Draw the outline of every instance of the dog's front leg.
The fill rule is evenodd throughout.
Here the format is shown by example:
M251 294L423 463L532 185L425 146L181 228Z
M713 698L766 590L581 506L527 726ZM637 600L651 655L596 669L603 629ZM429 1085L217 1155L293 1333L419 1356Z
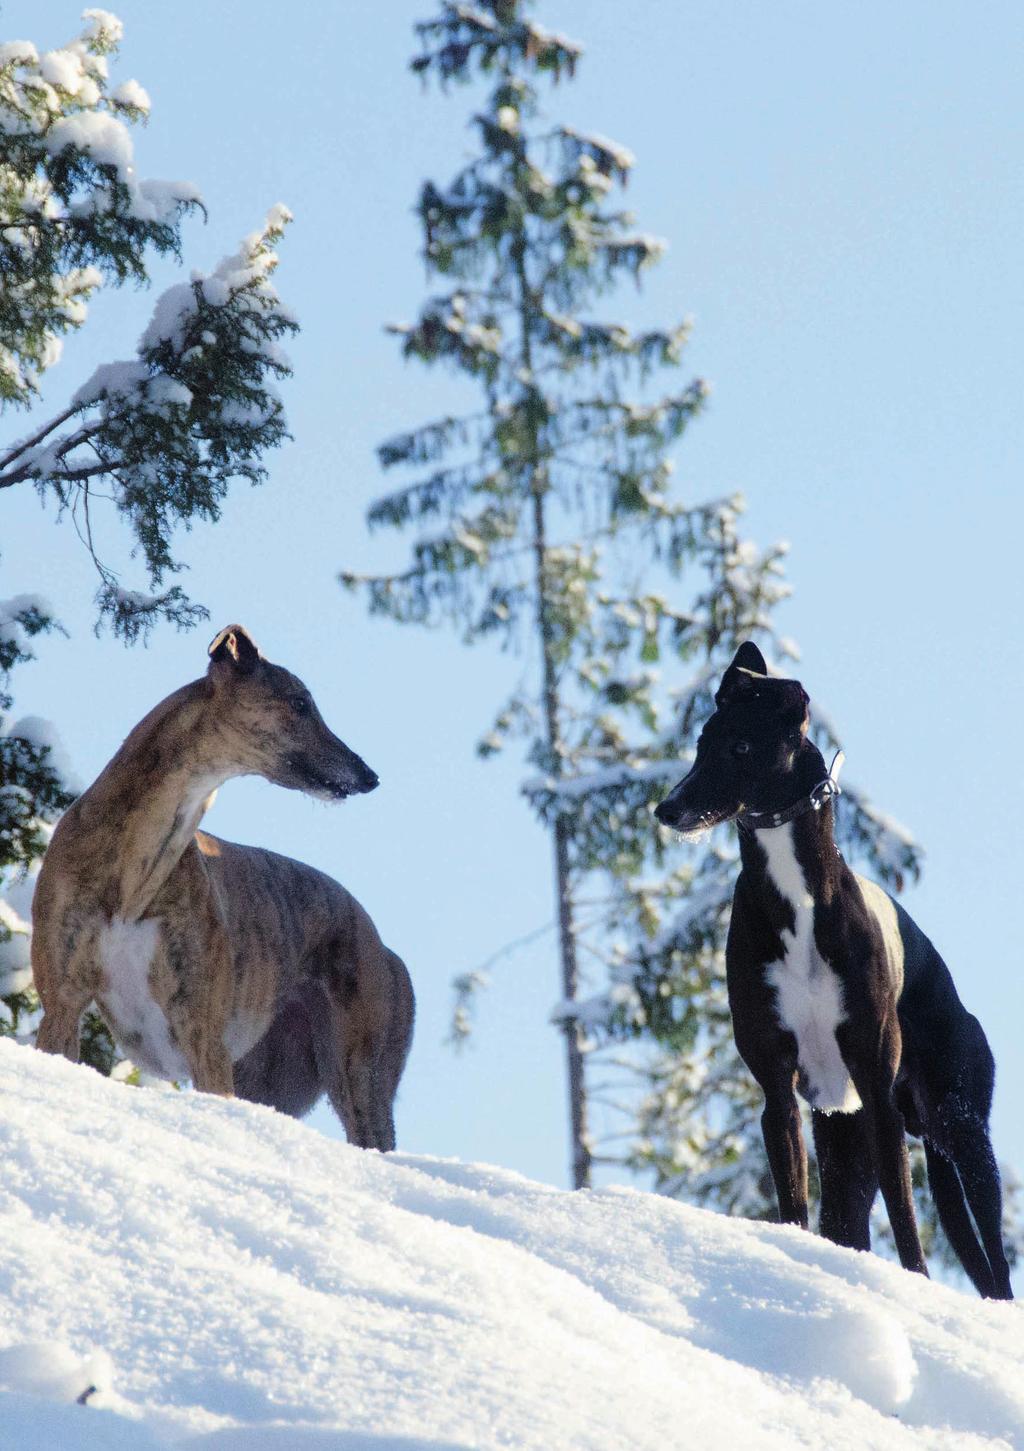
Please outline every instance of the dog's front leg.
M870 1216L878 1185L871 1135L865 1121L865 1110L852 1113L812 1111L812 1122L820 1185L819 1233L832 1242L862 1251L871 1249Z
M776 1190L780 1222L796 1224L808 1229L808 1189L807 1156L802 1132L800 1112L792 1083L779 1082L765 1087L766 1099L761 1121L764 1141Z
M45 1052L64 1056L72 1062L78 1062L80 1050L80 1025L82 1016L91 1001L92 995L62 993L51 996L44 1006L44 1013L36 1034L36 1047Z
M232 962L226 937L214 914L195 911L192 915L176 914L165 919L160 989L171 1033L185 1060L191 1082L198 1091L224 1096L234 1096L233 1060L224 1043L232 1008Z
M168 1005L167 1015L172 1034L187 1064L189 1079L197 1091L224 1096L234 1096L234 1076L232 1059L223 1042L227 1023L226 1016L210 993L204 990L208 984L192 982L197 991L179 990L179 996Z
M41 875L33 906L33 929L30 948L33 980L43 1008L43 1017L37 1031L36 1046L45 1052L62 1055L74 1063L79 1060L81 1018L98 993L101 985L97 945L97 927L87 914L64 902L51 891L49 879Z
M756 926L759 919L750 906L742 873L736 889L726 948L727 987L737 1050L764 1093L765 1103L761 1118L763 1138L777 1196L780 1222L808 1227L808 1193L807 1158L795 1089L797 1074L796 1042L792 1035L778 1028L775 1011L775 994L761 965Z
M201 1092L227 1097L234 1097L234 1076L232 1059L222 1043L208 1036L201 1041L197 1040L185 1048L190 1067L190 1075L194 1088Z

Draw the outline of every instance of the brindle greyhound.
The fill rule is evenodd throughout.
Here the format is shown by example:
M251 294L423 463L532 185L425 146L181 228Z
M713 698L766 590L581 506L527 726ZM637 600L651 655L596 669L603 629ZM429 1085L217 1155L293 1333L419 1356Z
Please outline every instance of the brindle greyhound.
M733 819L739 824L742 868L737 882L726 951L727 982L737 1048L765 1094L762 1127L782 1220L808 1227L807 1162L795 1089L810 1102L821 1184L820 1230L838 1244L870 1249L869 1214L880 1185L901 1263L926 1275L913 1206L904 1128L924 1140L929 1182L942 1225L966 1272L982 1296L1011 1299L1009 1272L1001 1235L1001 1187L988 1130L994 1075L992 1055L980 1024L961 1004L948 969L929 939L881 888L850 871L834 844L832 796L839 790L818 749L808 739L808 698L799 682L769 677L761 652L749 642L740 647L715 696L717 709L703 729L692 770L656 809L658 820L685 833Z
M170 695L138 724L98 778L60 820L44 859L33 903L32 965L44 1012L37 1039L39 1048L78 1059L80 1017L92 1000L132 1059L159 1076L190 1080L198 1090L250 1099L298 1117L327 1092L351 1143L386 1150L394 1147L393 1102L411 1038L415 1001L406 967L381 941L367 913L343 887L313 868L265 850L231 844L196 829L218 786L231 777L253 774L331 802L376 788L377 776L328 729L302 681L265 660L246 631L236 624L221 631L210 647L207 675Z

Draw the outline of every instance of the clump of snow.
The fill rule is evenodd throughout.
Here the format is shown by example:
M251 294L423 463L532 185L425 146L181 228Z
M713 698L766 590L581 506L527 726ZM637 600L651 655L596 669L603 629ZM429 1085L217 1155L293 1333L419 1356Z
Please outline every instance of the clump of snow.
M84 111L61 117L48 129L41 141L50 153L56 155L69 146L88 155L98 164L114 167L122 181L130 183L133 167L133 147L130 134L122 121L106 112L96 111Z
M32 42L24 40L14 40L0 43L0 69L16 65L29 65L37 63L39 59L37 48Z
M211 274L194 271L190 282L171 285L157 300L151 319L139 340L138 348L141 355L168 340L179 350L186 328L197 308L196 287L200 289L205 302L214 307L223 307L234 299L242 307L254 311L270 306L283 317L288 316L269 279L277 264L277 255L267 243L291 218L291 212L280 202L268 211L263 230L246 235L236 252L222 258ZM203 340L212 345L216 340L216 335L204 329ZM259 350L267 354L271 341L260 340ZM275 347L273 359L284 361L284 352Z
M279 202L272 205L266 215L266 227L272 231L280 231L294 220L294 215L284 203Z
M174 181L148 179L140 181L131 188L132 195L131 208L133 217L143 222L171 222L181 207L193 204L202 205L202 195L198 187L192 182L178 180Z
M150 610L159 603L161 597L117 586L112 588L110 592L111 596L116 602L132 611L139 612Z
M498 1450L659 1451L682 1444L717 1450L808 1447L1001 1451L1024 1440L1019 1307L983 1302L792 1228L733 1220L634 1190L565 1193L499 1169L433 1158L360 1152L262 1108L168 1089L135 1090L5 1040L0 1045L0 1344L19 1373L0 1397L0 1449L23 1451L174 1447L214 1451ZM98 1387L83 1407L66 1403L84 1378Z
M56 1400L83 1404L94 1396L101 1396L110 1386L113 1369L109 1356L104 1351L94 1351L84 1359L58 1340L17 1344L0 1351L0 1387L7 1390L23 1391Z
M23 741L36 751L48 751L47 763L62 777L69 789L76 791L81 789L56 727L50 720L29 714L10 724L4 720L0 720L0 733Z
M123 38L123 22L113 13L105 9L93 7L82 11L82 19L87 22L84 34L85 38L110 48L118 46Z
M129 79L118 86L110 93L110 99L115 105L129 107L148 113L151 108L151 101L148 93L140 83L133 79Z
M39 60L39 73L45 81L66 91L71 95L77 95L85 79L85 73L81 56L70 49L46 52Z
M25 617L37 615L43 618L52 618L54 611L49 601L42 594L22 593L15 596L0 600L0 642L13 643L20 651L28 650L29 633L24 624Z
M173 407L188 407L192 401L192 392L182 383L166 375L159 375L152 378L147 385L147 398L155 411L164 411Z
M72 397L72 406L77 408L89 405L105 395L114 396L131 394L148 376L148 370L145 364L137 361L119 361L113 363L100 365Z
M156 346L165 339L173 339L178 345L189 317L196 310L192 283L177 283L170 286L158 297L150 320L139 341L139 352Z
M31 715L21 718L8 728L6 733L11 736L20 738L35 749L57 751L61 750L61 741L53 723L45 718Z

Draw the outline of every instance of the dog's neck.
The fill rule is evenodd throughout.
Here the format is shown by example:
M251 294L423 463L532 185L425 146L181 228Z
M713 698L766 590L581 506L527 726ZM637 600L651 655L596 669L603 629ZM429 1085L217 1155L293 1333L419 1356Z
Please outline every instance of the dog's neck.
M84 828L75 836L89 845L89 884L97 887L104 876L110 890L100 893L109 903L111 914L136 921L146 910L194 838L201 819L219 785L239 772L216 743L218 734L210 725L214 707L206 681L198 680L167 697L136 726L101 774L71 809Z
M809 895L817 902L829 901L837 889L842 861L834 840L834 812L832 802L828 799L817 809L810 809L786 824L752 831L743 829L739 833L742 866L757 885L769 875L769 853L776 856L776 848L785 845L793 854ZM806 743L791 773L791 781L777 802L765 809L780 810L809 795L825 776L826 770L820 752Z

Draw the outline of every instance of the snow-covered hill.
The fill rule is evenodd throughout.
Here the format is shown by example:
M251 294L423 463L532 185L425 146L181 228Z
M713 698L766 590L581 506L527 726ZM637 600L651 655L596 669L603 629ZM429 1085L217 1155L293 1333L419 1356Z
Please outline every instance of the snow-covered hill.
M205 1451L450 1451L454 1448L591 1448L595 1451L665 1451L669 1448L965 1448L1024 1445L1024 1317L1016 1305L989 1305L794 1230L733 1221L642 1193L618 1190L571 1195L486 1166L353 1150L266 1110L167 1089L133 1089L0 1040L0 1385L0 1446L5 1451L144 1451L171 1445Z

